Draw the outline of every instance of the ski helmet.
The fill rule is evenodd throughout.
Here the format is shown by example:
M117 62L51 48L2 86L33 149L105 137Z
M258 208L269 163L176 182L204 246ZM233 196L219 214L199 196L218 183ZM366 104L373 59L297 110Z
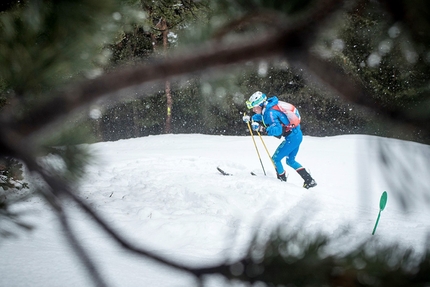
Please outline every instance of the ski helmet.
M246 100L246 104L249 110L257 106L262 106L265 101L267 100L267 96L261 92L259 90L252 95L251 96L247 102Z

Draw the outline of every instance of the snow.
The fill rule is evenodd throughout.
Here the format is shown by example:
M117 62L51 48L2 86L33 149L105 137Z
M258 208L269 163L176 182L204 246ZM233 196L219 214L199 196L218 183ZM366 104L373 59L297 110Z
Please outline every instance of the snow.
M76 184L79 195L123 236L133 243L161 255L193 266L214 264L243 255L248 243L255 233L267 235L279 225L291 230L300 229L310 235L322 232L332 238L349 229L348 243L339 249L376 238L385 244L398 243L420 254L424 250L429 229L430 201L428 196L429 146L412 142L362 135L346 135L322 138L305 136L297 158L311 173L318 183L317 187L307 190L301 187L302 179L288 166L288 183L278 181L268 156L259 138L255 138L267 176L264 176L251 136L215 136L195 134L153 136L87 145L94 155L83 180ZM31 233L20 232L16 240L0 240L0 286L26 287L67 286L94 286L92 281L67 243L56 216L41 198L34 197L14 208L28 211L27 219L38 227ZM96 225L74 204L70 203L66 209L77 235L93 259L110 286L198 286L195 278L124 250ZM387 206L382 212L375 236L371 235L379 210L379 200L384 190L388 193ZM271 154L281 141L275 138L262 136ZM225 286L226 282L219 278L209 278L208 286ZM388 150L393 156L381 162L379 152L381 148ZM384 169L382 164L398 158L399 162ZM223 176L215 168L219 166L234 176ZM390 182L403 183L401 193ZM383 170L387 170L390 181L385 180ZM252 170L257 176L249 175Z

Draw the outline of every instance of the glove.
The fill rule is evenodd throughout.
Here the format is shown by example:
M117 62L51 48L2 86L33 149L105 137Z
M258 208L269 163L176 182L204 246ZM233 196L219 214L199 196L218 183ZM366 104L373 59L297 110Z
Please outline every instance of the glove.
M251 124L252 130L257 131L259 130L260 124L258 122L254 122L254 120Z
M267 133L269 136L273 136L273 127L272 126L268 126L266 129Z
M244 115L243 117L243 121L246 123L248 123L250 120L250 116L248 115Z
M283 128L282 126L272 125L266 128L266 130L268 135L270 136L274 136L278 138L281 138L283 134Z
M255 114L252 116L252 120L258 122L262 122L263 120L263 116L260 114Z

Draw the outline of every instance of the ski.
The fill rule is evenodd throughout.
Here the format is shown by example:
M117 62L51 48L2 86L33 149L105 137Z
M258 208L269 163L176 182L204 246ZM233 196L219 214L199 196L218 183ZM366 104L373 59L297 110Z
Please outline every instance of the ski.
M227 176L231 176L233 174L228 173L221 169L222 168L217 167L217 170L223 175Z
M233 174L228 172L227 172L219 167L217 167L217 169L222 175L227 176L233 176ZM257 176L257 174L251 171L250 174L253 176ZM288 178L288 174L286 177L286 181L284 182L287 182Z
M218 167L217 168L217 169L222 175L227 176L232 176L233 174L226 172L222 169ZM251 175L255 176L257 175L253 172L250 172Z

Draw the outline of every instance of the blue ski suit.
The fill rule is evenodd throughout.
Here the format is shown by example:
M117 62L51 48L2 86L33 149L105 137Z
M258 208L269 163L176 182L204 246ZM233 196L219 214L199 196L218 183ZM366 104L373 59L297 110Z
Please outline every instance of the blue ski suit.
M267 104L263 109L261 114L255 114L251 117L253 121L261 122L265 127L267 134L270 136L280 137L284 136L284 140L278 147L272 157L278 174L283 174L285 171L281 161L286 156L286 164L295 169L296 171L303 166L295 160L298 151L303 138L302 132L299 125L293 128L290 133L284 135L284 130L283 125L289 125L290 123L286 115L282 112L273 108L279 101L277 97L273 96L267 100Z

